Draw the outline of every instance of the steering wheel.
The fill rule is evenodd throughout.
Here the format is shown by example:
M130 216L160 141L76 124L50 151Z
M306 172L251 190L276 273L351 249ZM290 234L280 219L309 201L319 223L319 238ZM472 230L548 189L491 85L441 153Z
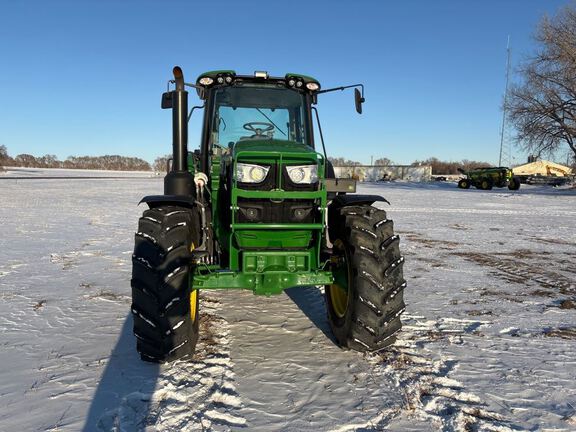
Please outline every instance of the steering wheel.
M265 132L267 132L272 131L275 127L273 124L264 122L250 122L243 125L243 128L253 133L257 136L263 136ZM263 126L261 127L256 127L258 126Z

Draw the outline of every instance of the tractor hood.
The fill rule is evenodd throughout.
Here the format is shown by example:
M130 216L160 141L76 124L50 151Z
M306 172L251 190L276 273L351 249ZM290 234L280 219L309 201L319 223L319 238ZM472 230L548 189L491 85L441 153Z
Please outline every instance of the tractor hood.
M298 154L308 155L314 158L316 151L311 147L307 145L291 141L268 139L264 140L249 140L241 141L235 144L233 152L234 158L238 157L239 154L244 152L257 153L280 153L289 158Z

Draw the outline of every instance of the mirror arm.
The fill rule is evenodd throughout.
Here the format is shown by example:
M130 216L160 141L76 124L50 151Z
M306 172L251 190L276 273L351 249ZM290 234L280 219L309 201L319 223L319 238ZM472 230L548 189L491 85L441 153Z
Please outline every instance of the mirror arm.
M323 90L316 92L316 94L326 93L340 90L341 91L342 91L348 88L360 87L361 89L361 94L363 99L364 97L364 85L362 84L353 84L355 85L351 85L339 87Z
M185 86L197 89L198 90L203 90L204 88L204 87L189 83L184 82L184 86ZM172 79L167 81L167 91L170 92L170 84L175 84L176 82L176 81Z

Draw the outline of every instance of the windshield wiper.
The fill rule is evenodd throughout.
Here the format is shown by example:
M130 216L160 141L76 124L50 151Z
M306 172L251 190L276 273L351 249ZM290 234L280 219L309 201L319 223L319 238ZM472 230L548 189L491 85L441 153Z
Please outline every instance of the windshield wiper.
M255 109L261 114L274 126L285 136L287 137L287 134L278 127L267 115L258 108Z

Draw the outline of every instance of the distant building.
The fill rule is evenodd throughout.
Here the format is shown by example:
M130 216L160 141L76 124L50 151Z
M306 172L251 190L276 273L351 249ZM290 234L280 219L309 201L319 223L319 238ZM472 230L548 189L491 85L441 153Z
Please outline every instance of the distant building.
M561 177L568 176L572 174L571 168L566 166L549 161L543 160L539 160L512 168L514 175L523 175L528 176L532 175L551 176L556 176Z

